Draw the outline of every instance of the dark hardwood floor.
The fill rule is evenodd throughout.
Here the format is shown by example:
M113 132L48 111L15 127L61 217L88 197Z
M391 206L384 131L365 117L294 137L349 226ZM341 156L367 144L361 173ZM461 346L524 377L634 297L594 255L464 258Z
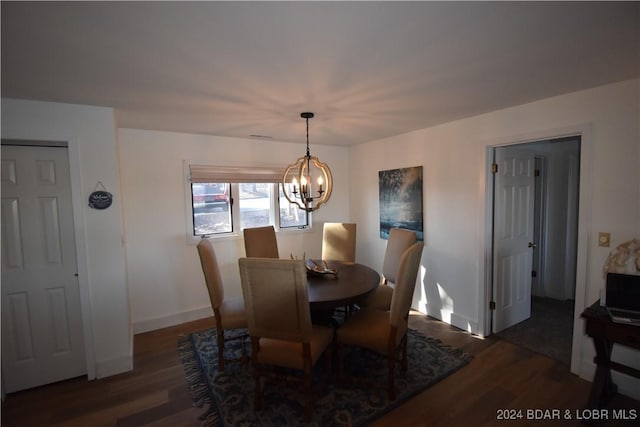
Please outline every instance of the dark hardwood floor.
M581 422L575 419L576 412L584 408L591 384L570 373L566 365L494 337L481 339L443 323L419 314L411 314L410 326L475 356L470 364L417 396L375 422L372 426L475 426L508 425L581 426ZM84 377L7 395L2 405L2 426L64 426L93 427L108 426L131 427L199 426L198 417L202 410L193 406L178 357L176 344L178 335L212 327L213 319L205 319L135 336L134 370L128 373L89 382ZM515 420L499 420L498 416L506 410L540 410L561 409L563 416L568 410L573 420L529 420L525 419ZM604 426L637 425L640 418L640 402L622 396L615 396L610 408L635 410L638 418L634 421L608 421L598 424Z

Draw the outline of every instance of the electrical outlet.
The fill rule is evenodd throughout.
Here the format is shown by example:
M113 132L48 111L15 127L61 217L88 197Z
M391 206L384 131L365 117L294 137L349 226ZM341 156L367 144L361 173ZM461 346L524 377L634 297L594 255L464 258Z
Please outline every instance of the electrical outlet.
M604 247L610 247L610 233L606 232L599 232L598 242L599 246Z

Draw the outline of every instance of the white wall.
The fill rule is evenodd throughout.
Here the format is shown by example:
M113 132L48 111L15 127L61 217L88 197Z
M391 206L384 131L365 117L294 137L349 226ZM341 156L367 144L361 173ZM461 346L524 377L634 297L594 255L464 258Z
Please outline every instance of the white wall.
M425 247L423 258L424 276L416 293L421 311L475 333L487 334L486 309L485 264L488 257L486 235L486 154L488 146L563 136L578 129L584 130L582 144L581 221L586 227L580 231L578 250L584 260L582 273L578 272L578 288L584 294L575 296L585 307L596 301L603 283L601 269L610 249L597 246L597 231L610 231L613 246L640 235L640 141L639 116L640 80L632 80L565 95L360 145L352 150L351 198L353 218L358 224L359 242L358 250L360 261L379 268L383 258L385 243L378 236L378 171L417 165L424 165L424 215ZM576 319L578 334L574 348L577 373L591 380L593 371L593 343L583 335L579 309ZM616 348L614 355L638 368L638 355ZM626 377L620 380L620 388L629 395L632 390L640 390L640 384Z
M127 253L127 267L134 331L140 332L212 315L211 309L195 244L186 240L187 209L185 199L184 160L207 164L230 165L247 165L258 164L286 166L305 153L304 143L299 144L187 134L126 129L119 129L121 171ZM308 232L282 232L278 234L279 256L287 258L291 253L301 257L305 251L308 256L320 257L322 221L349 221L349 176L347 168L347 147L315 146L311 144L311 153L330 166L335 181L331 200L314 214L314 228ZM227 297L241 296L241 291L237 260L244 255L244 244L241 236L216 240L214 244Z
M122 222L114 112L108 108L8 99L2 98L2 138L68 142L69 149L72 192L78 263L79 284L81 297L88 375L90 379L103 377L133 369L132 353L133 349L125 271L125 257L122 239ZM89 208L87 202L89 194L94 191L98 180L114 195L113 205L107 210L96 210Z

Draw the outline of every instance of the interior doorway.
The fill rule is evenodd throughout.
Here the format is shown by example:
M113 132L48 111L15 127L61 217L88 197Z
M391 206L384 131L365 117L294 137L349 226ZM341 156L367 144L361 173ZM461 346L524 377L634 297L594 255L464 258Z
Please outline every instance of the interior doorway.
M501 194L506 191L518 195L517 191L505 185L498 162L494 175L492 245L493 266L491 328L492 332L518 344L546 354L570 365L576 289L576 279L581 136L572 136L510 145L493 148L494 161L519 157L521 174L533 173L534 191L532 195L522 190L513 203L524 209L520 226L509 223L509 227L504 227L503 222L512 221L513 216L508 207L511 200ZM529 246L515 251L514 261L504 255L504 228L514 229L514 242L518 233L523 234L518 244ZM530 269L530 277L523 279L512 273L516 264L520 270ZM516 315L511 312L519 300L520 306ZM530 207L526 200L532 200ZM531 164L531 171L526 170Z

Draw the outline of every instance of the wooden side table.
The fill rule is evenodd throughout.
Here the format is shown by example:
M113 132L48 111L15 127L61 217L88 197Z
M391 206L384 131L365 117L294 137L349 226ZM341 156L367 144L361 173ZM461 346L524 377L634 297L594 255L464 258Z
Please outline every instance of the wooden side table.
M585 310L580 316L585 319L585 333L593 339L596 352L594 360L596 364L596 369L587 406L590 409L598 409L606 407L610 399L617 391L617 386L612 382L611 369L640 379L640 370L615 362L611 361L611 352L614 344L619 344L640 350L640 326L617 323L612 321L605 307L600 306L600 302L598 301Z

